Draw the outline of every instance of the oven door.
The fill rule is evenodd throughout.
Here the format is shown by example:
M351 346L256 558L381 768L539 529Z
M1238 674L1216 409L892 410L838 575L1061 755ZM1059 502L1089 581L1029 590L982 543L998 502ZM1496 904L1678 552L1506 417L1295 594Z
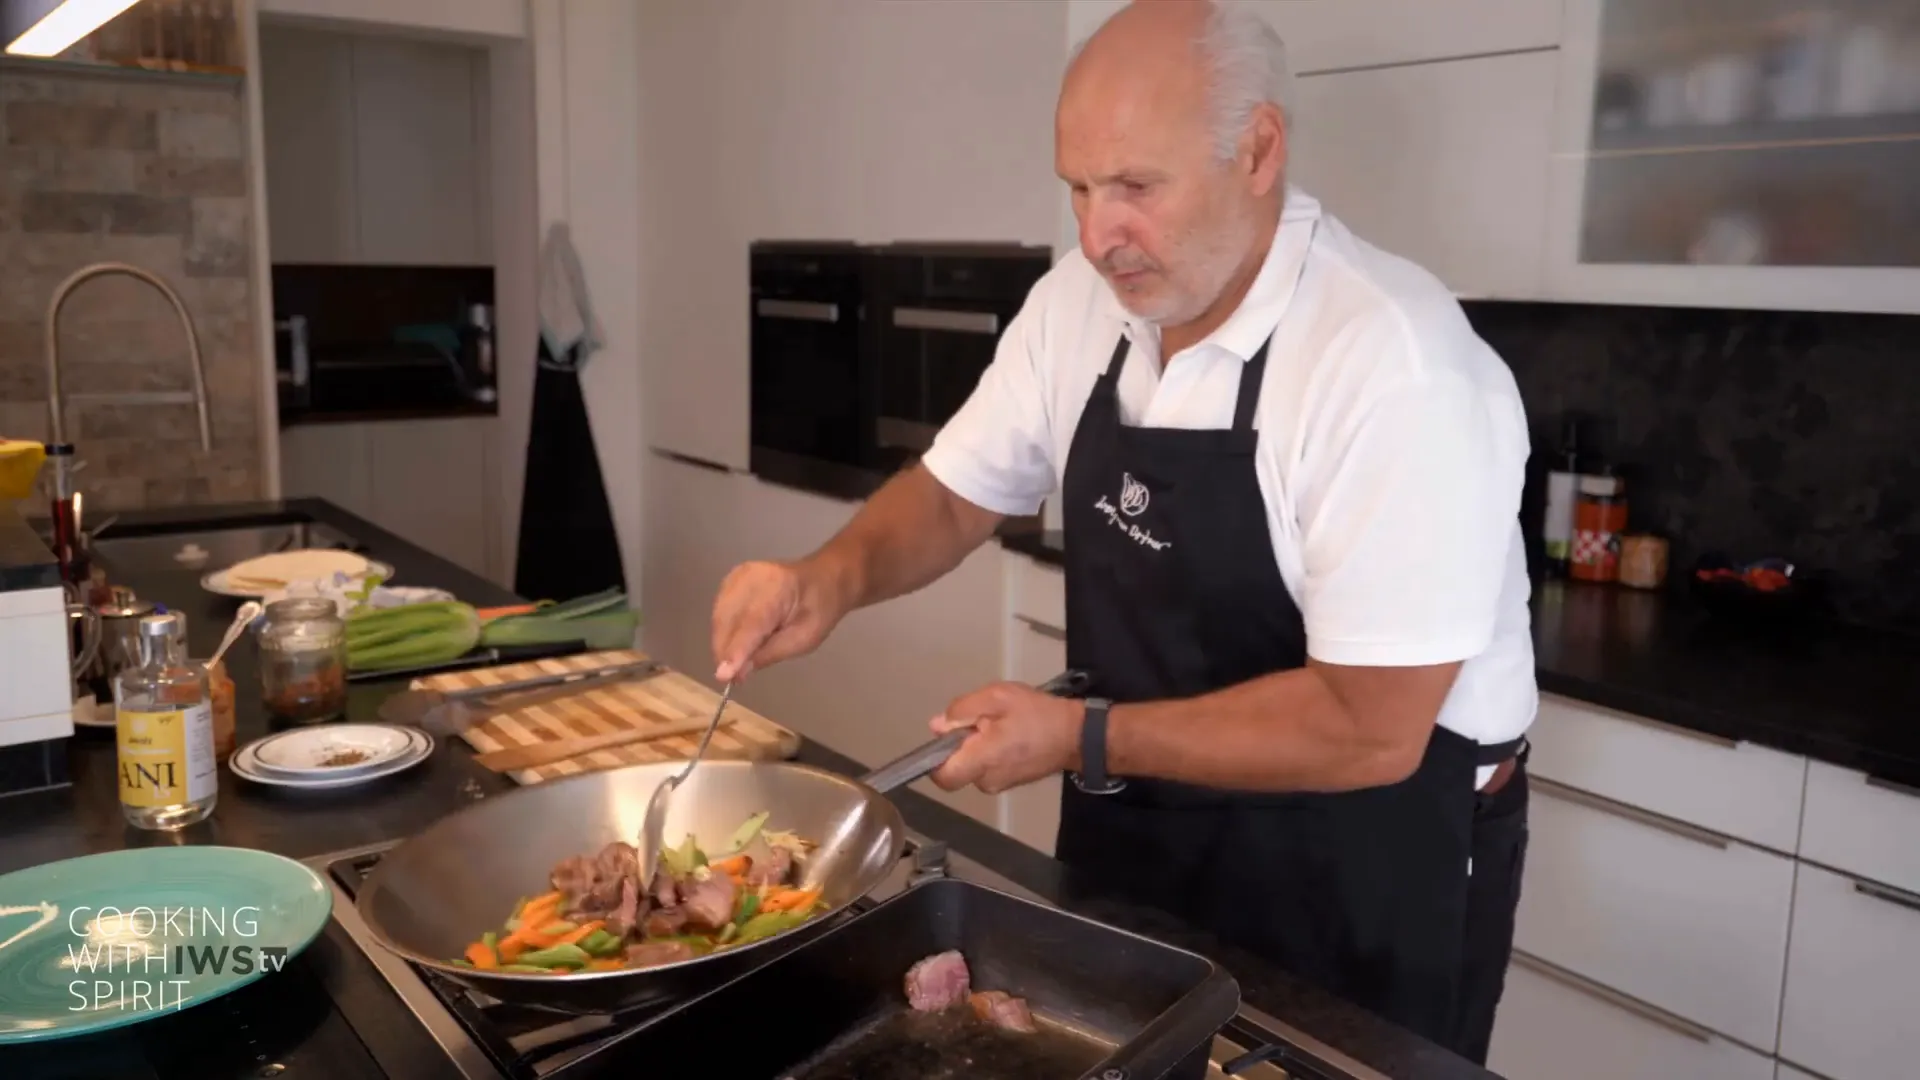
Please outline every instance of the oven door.
M860 466L871 416L863 410L858 302L824 293L818 298L755 296L751 318L750 441L755 449L846 466Z
M882 331L879 414L876 423L876 440L883 453L893 457L916 456L929 448L935 434L966 402L994 357L1003 322L1000 313L978 307L970 309L902 304L888 310Z

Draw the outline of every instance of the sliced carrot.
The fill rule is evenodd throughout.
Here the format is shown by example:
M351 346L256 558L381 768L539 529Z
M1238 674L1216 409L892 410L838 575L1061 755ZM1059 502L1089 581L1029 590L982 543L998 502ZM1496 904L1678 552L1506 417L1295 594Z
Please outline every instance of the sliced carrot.
M804 890L787 888L775 893L770 893L763 901L760 908L762 912L777 911L804 910L818 900L822 891L817 887Z
M593 971L600 971L619 970L625 967L625 960L618 958L591 959L586 966L586 970Z
M742 853L710 863L709 866L712 871L725 874L731 877L742 875L748 871L752 864L751 857Z
M506 616L533 613L538 607L534 604L523 604L480 609L476 611L476 615L483 622Z
M476 969L487 970L497 969L499 962L493 949L489 948L485 943L476 941L468 945L465 951L465 957L473 964Z
M593 920L582 924L571 931L559 936L554 942L555 945L564 944L577 944L605 925L603 920Z

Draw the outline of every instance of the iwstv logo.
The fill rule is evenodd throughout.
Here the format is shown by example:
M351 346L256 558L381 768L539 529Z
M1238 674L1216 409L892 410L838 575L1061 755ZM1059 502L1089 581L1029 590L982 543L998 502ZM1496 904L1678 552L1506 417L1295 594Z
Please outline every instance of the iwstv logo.
M259 908L248 906L230 909L154 907L113 908L80 906L68 912L67 925L76 940L68 944L66 964L74 976L68 985L73 1011L93 1010L181 1008L191 999L186 990L200 979L276 972L287 964L289 948L259 940Z

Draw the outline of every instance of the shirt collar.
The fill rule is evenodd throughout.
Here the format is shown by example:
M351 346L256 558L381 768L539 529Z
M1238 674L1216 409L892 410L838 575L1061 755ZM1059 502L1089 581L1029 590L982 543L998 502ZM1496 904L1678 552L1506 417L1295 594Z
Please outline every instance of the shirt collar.
M1216 347L1249 361L1272 336L1291 301L1321 213L1320 203L1308 194L1290 186L1275 237L1248 292L1230 316L1208 336L1190 348ZM1158 340L1158 328L1128 311L1108 285L1104 292L1111 311L1124 325L1124 330L1130 341Z

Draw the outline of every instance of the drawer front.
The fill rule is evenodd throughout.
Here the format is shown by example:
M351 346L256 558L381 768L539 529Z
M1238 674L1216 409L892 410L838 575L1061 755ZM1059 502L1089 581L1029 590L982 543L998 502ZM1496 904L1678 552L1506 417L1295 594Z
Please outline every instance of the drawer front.
M1587 794L1536 781L1530 808L1531 839L1516 928L1516 947L1610 988L1753 1047L1772 1047L1776 1036L1795 864L1789 859L1679 823L1657 819L1629 807L1600 803Z
M1509 1080L1622 1080L1626 1078L1677 1080L1773 1080L1774 1066L1772 1059L1555 970L1518 955L1510 967L1493 1034L1488 1067Z
M1533 748L1529 763L1531 773L1785 853L1796 851L1807 760L1760 746L1703 735L1552 695L1543 695L1538 716L1528 736Z
M1011 604L1014 615L1057 633L1064 633L1066 626L1064 571L1024 556L1011 555Z
M1053 855L1059 822L1061 777L1056 775L1003 793L1001 829L1018 840L1048 855ZM1009 679L1030 685L1042 684L1066 668L1065 642L1056 637L1036 630L1026 623L1014 619L1009 630L1011 638Z
M1920 1027L1915 1026L1915 1002L1920 1000L1920 897L1802 864L1796 888L1791 949L1787 966L1780 1057L1833 1080L1883 1080L1913 1076L1920 1057Z
M1920 791L1870 781L1865 774L1815 761L1809 765L1805 814L1800 852L1803 858L1909 891L1920 892L1920 801Z

